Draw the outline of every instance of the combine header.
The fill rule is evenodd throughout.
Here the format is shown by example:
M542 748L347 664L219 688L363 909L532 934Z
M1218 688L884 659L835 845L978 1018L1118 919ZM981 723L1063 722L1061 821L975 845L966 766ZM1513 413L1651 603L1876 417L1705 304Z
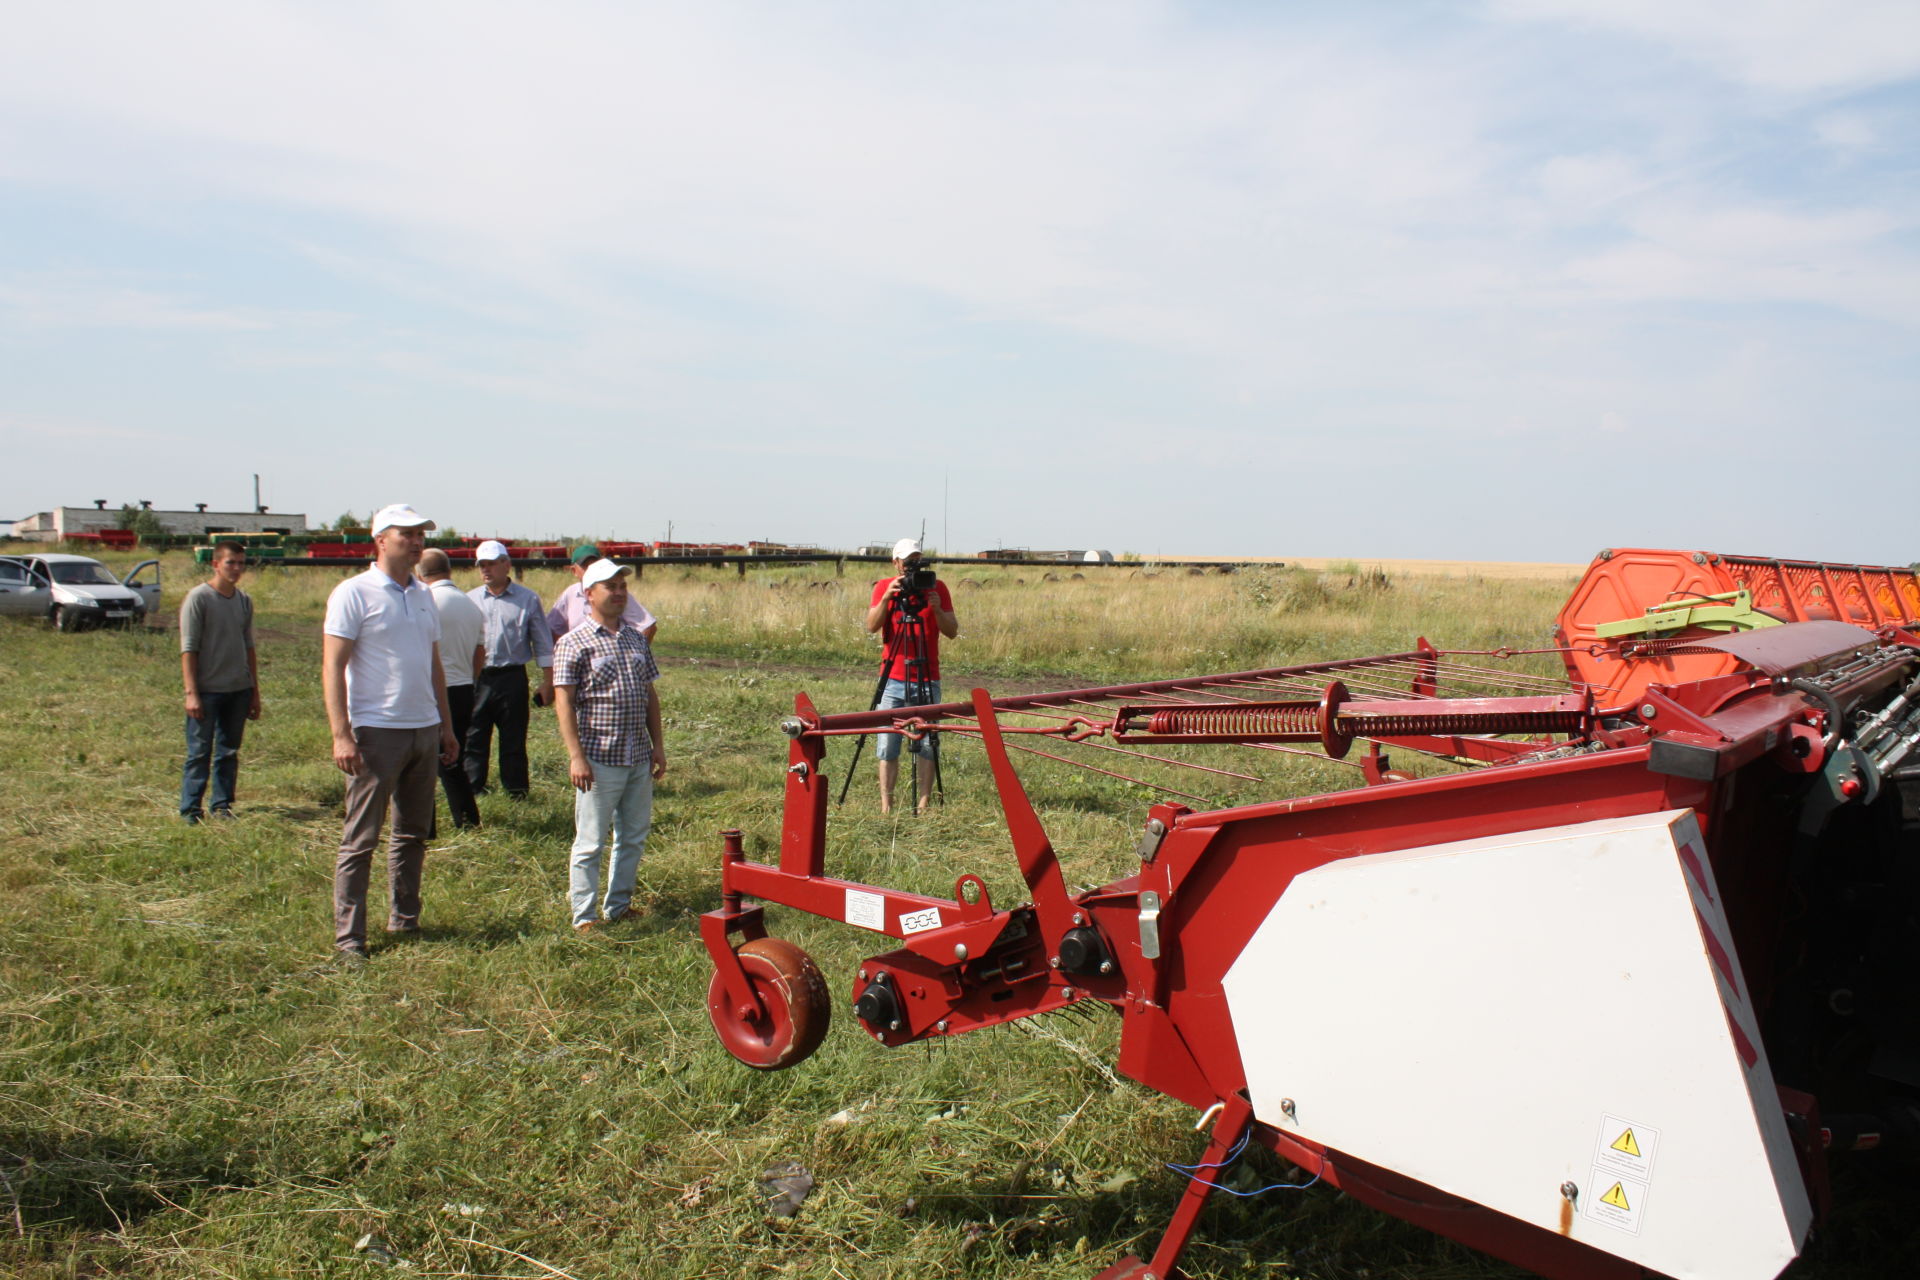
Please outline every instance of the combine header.
M1110 1266L1098 1280L1167 1280L1217 1179L1251 1141L1369 1205L1558 1280L1772 1280L1799 1252L1827 1207L1833 1153L1920 1145L1920 584L1910 571L1625 549L1598 556L1558 619L1556 648L1525 654L1416 648L1384 656L1130 685L825 716L802 694L783 728L790 740L779 863L747 861L737 831L725 835L721 906L701 922L715 965L708 1012L727 1050L757 1069L788 1068L817 1049L830 1017L826 983L805 953L768 933L763 903L782 904L899 940L860 966L850 994L859 1029L890 1048L1094 1002L1121 1016L1119 1070L1200 1110L1211 1137L1155 1255ZM827 875L828 741L882 730L977 739L983 744L1030 901L998 908L977 875L960 874L951 899L850 882ZM1072 893L1012 761L1015 752L1163 773L1178 765L1258 783L1238 760L1305 754L1354 767L1354 789L1222 808L1181 791L1143 815L1132 875ZM1388 752L1423 758L1418 778L1390 766ZM1567 677L1543 675L1546 653L1560 657Z

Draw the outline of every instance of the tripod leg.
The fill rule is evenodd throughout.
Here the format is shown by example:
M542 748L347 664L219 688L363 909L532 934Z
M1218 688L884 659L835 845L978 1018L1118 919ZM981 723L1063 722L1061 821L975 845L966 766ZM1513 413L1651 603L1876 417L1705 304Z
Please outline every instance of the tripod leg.
M932 798L933 761L928 757L916 753L913 764L915 815L925 812Z
M933 681L927 673L931 664L924 615L916 612L902 629L907 640L909 678L906 701L912 706L927 706L937 701ZM923 813L936 794L940 794L937 738L930 734L911 752L913 758L914 813ZM925 755L920 749L924 745Z
M843 785L837 801L837 805L844 805L861 753L866 743L867 735L863 734L856 739L856 745L843 781Z
M885 697L885 690L896 655L894 641L889 641L883 649L879 675L870 703L869 710L879 709ZM863 749L868 735L862 734L858 739L844 779L842 789L837 803L843 806L857 768L858 760Z

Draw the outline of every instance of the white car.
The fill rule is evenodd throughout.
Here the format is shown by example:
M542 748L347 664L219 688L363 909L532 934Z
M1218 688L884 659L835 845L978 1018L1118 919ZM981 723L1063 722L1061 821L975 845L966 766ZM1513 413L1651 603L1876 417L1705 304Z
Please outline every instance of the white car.
M136 626L159 606L161 591L159 561L145 560L123 578L117 578L106 566L91 558L67 554L0 556L0 614L47 618L64 632L96 625Z

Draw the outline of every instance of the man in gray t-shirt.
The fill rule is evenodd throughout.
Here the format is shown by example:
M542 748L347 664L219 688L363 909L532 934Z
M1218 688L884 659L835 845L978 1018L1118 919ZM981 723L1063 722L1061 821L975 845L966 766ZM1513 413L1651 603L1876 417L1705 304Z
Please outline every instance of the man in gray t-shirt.
M238 541L222 540L213 549L210 580L189 592L180 609L181 664L184 688L186 755L182 776L180 814L191 824L202 820L202 800L211 778L211 811L215 817L231 818L237 774L237 758L247 720L257 720L261 715L251 598L237 586L246 569L245 549Z

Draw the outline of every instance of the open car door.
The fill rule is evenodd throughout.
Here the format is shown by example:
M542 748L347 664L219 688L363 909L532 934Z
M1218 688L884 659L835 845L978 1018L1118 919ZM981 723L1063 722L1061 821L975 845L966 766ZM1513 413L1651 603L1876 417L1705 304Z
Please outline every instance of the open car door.
M156 559L150 559L142 562L129 572L122 581L122 585L141 594L145 599L145 610L148 618L156 618L161 596L161 579L160 562Z

